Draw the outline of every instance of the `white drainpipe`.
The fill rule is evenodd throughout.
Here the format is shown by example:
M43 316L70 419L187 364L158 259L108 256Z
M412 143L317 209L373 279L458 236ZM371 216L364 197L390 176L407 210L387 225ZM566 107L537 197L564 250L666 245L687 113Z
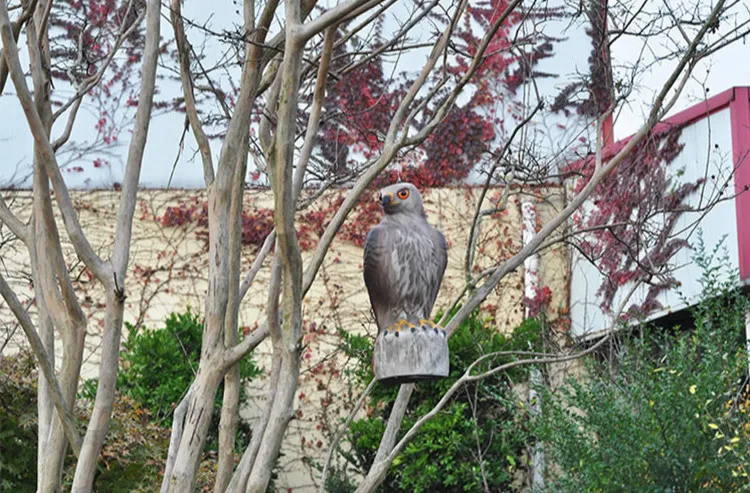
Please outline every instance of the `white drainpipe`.
M536 289L539 285L539 256L535 253L526 258L524 262L524 285L526 298L532 298L536 296ZM537 443L532 450L531 459L531 486L535 489L542 489L545 485L544 471L545 467L545 459L542 443ZM533 202L526 200L521 203L523 245L528 244L536 232L536 208ZM531 367L530 373L529 400L532 404L530 412L534 415L541 413L541 398L533 387L542 383L542 373L537 367ZM529 315L528 306L525 310L527 318ZM750 331L750 324L748 330Z

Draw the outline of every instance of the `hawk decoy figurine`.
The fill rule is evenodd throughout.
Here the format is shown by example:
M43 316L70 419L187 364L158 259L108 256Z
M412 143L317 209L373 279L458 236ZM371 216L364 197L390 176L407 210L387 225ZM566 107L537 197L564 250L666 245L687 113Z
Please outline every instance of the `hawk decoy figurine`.
M385 213L383 220L368 233L364 251L364 278L378 329L374 361L377 379L403 382L448 375L447 335L443 329L429 320L447 264L447 243L442 233L428 223L419 191L411 183L399 183L381 189L380 200Z

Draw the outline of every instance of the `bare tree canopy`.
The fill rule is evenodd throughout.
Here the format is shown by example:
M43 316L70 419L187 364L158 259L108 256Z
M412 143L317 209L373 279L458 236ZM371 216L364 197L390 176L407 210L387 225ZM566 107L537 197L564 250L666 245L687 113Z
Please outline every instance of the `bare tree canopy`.
M60 492L67 449L76 455L71 491L92 492L115 401L126 302L133 230L147 139L160 112L184 114L174 166L193 146L192 162L200 161L207 203L169 212L198 218L207 250L201 352L193 381L175 411L161 489L163 493L194 491L218 390L223 385L215 492L266 492L295 408L307 331L302 308L335 238L345 238L360 247L381 210L369 197L380 186L408 180L420 189L471 186L475 192L462 266L462 293L440 312L448 337L528 258L560 243L585 250L591 231L621 223L622 243L609 242L606 254L627 259L629 281L665 288L670 285L668 258L682 243L650 228L650 218L681 209L682 200L699 188L686 185L667 201L633 194L630 205L645 202L654 205L637 213L610 211L600 223L575 221L572 216L595 201L629 193L626 176L617 174L636 160L650 159L654 166L640 169L657 193L670 183L659 166L676 147L675 137L653 128L670 110L699 65L747 34L750 18L739 1L640 2L596 0L558 3L509 1L277 0L236 2L235 16L208 20L183 14L183 1L129 0L13 0L0 3L0 93L19 106L26 120L12 123L33 137L30 217L21 216L13 204L0 197L0 220L29 260L28 284L33 287L33 310L19 298L19 287L0 274L0 293L29 341L39 367L37 492ZM581 358L607 342L606 338L586 348L573 346L550 352L516 352L479 358L405 434L399 432L415 384L402 385L373 463L356 491L375 492L399 453L464 385L524 365L538 366ZM119 141L127 141L122 178L115 187L119 194L112 248L99 249L82 225L68 179L86 158L97 168L109 166ZM523 242L487 268L479 266L481 227L506 209L510 194L544 199L545 189L568 185L564 203L541 220ZM272 349L262 410L240 457L234 449L239 419L240 362L266 340ZM74 416L86 340L93 328L80 278L85 275L101 289L95 302L103 316L95 397L83 431L76 425ZM589 71L568 85L543 70L565 33L583 31L590 40ZM660 75L645 120L627 143L613 148L613 120L632 100L644 73ZM249 289L262 281L266 307L251 330L241 329L238 315ZM253 219L243 205L250 187L270 188L274 203ZM83 111L96 116L96 137L86 143L71 141ZM616 58L619 44L638 45L641 53L625 62ZM331 446L319 484L322 491L340 431ZM248 272L242 272L248 243L255 249ZM649 246L633 254L629 240L647 242ZM631 306L608 306L616 320ZM72 264L62 245L71 243L78 261ZM544 84L562 86L554 97L539 88ZM512 361L486 368L498 356L512 357ZM362 408L370 385L353 409Z

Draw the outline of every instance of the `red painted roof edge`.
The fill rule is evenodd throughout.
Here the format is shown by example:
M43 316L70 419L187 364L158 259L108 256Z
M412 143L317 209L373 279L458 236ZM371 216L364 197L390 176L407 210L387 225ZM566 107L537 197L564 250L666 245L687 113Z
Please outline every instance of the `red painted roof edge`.
M735 199L738 239L740 281L750 281L750 86L737 86L726 90L702 102L696 104L656 124L653 131L657 134L676 126L688 125L729 107L732 133L733 159L735 166L734 180L736 197ZM615 155L632 137L632 135L603 148L602 153L605 160Z
M734 169L735 201L737 228L740 280L750 280L750 157L747 157L750 153L750 87L735 87L734 96L730 104L730 112Z
M702 102L696 104L674 115L659 122L654 126L653 133L658 134L676 126L682 126L690 124L706 117L729 106L734 99L736 90L741 89L748 89L745 87L733 87L722 92ZM622 149L630 140L634 136L630 135L611 144L605 146L602 150L603 159L609 159ZM570 167L574 167L576 163L582 160L571 163ZM589 156L583 159L589 159Z
M735 98L736 89L743 89L740 87L732 87L702 102L696 104L660 122L657 126L664 125L670 125L672 126L689 124L706 117L724 108L732 102Z

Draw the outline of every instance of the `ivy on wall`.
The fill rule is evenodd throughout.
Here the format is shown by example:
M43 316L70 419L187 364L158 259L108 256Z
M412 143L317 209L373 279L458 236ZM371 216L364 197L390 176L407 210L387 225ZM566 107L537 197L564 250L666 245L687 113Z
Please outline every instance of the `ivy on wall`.
M687 240L674 235L677 222L683 214L691 209L687 199L706 181L702 178L694 182L679 183L678 179L681 173L670 166L685 146L680 143L681 128L676 126L651 135L627 157L593 193L590 200L590 209L573 214L573 224L576 231L586 231L586 234L577 236L573 244L589 261L593 261L601 271L602 282L597 292L602 297L601 308L611 309L615 295L622 286L637 280L647 280L649 285L646 298L638 305L631 306L628 311L632 315L652 312L662 307L657 299L659 294L677 285L675 278L666 268L673 257L681 248L689 246ZM592 158L579 161L568 170L581 176L576 182L572 192L577 193L587 185L586 177L592 174L596 162Z

